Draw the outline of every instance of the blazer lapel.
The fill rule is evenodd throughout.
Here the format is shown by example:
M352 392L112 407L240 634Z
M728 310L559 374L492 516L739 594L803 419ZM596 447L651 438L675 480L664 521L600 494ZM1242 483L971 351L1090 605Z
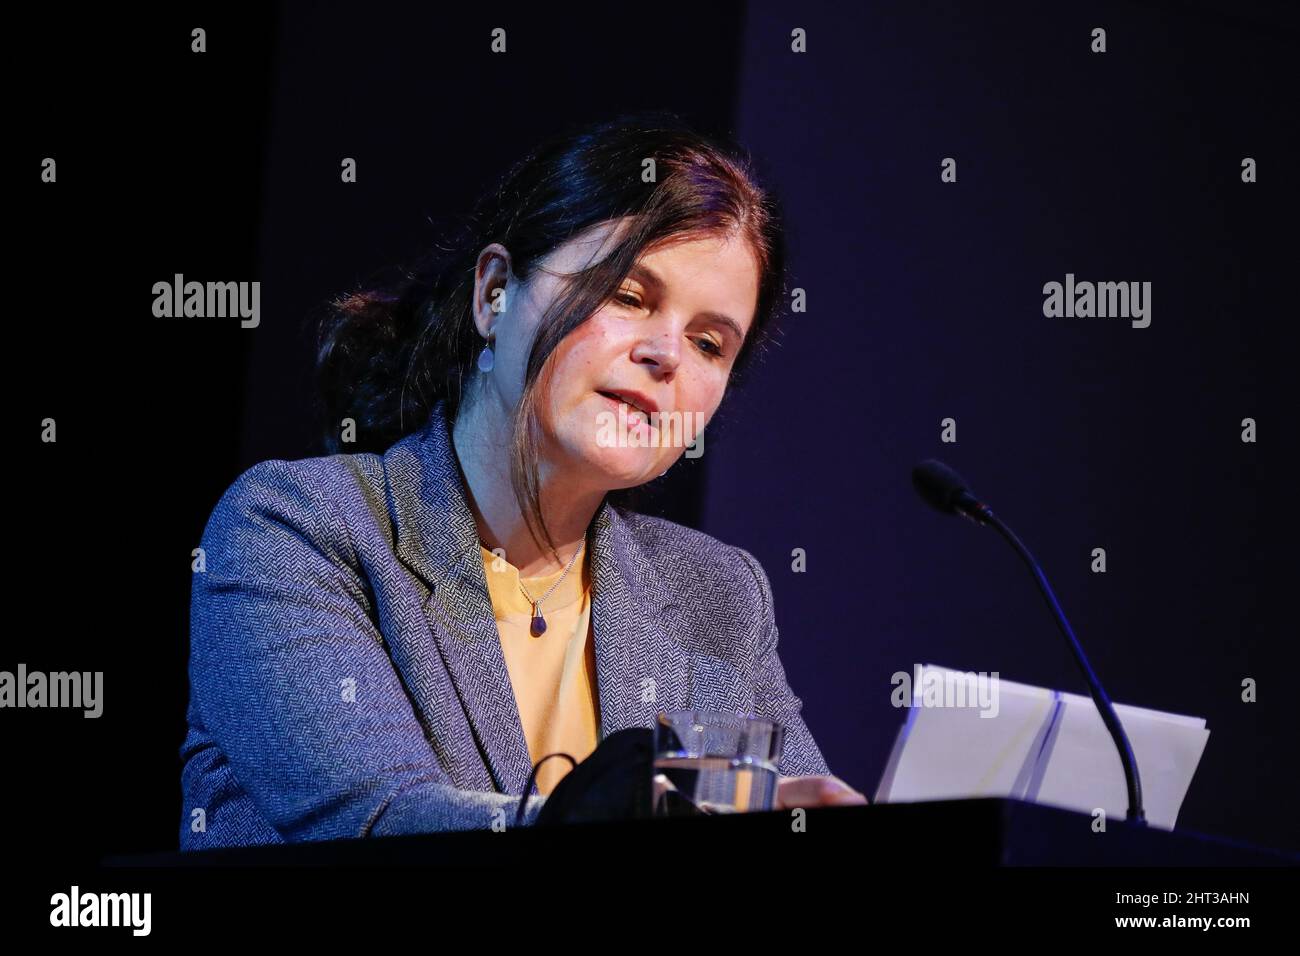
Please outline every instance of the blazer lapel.
M396 528L395 553L431 590L426 607L435 645L449 673L497 790L519 795L533 767L502 649L482 564L477 525L470 510L443 403L438 402L425 429L395 444L384 456L390 507ZM650 726L658 710L671 709L685 701L686 652L661 629L671 596L664 592L623 518L606 501L596 515L588 538L592 577L592 633L595 646L601 738L630 726ZM428 703L435 688L422 686L418 677L412 681L427 719L433 719Z
M602 739L626 727L651 727L658 712L682 708L686 702L687 654L682 646L663 629L671 608L672 594L663 587L650 559L620 513L606 502L597 514L591 532L591 557L593 564L592 620L595 646Z

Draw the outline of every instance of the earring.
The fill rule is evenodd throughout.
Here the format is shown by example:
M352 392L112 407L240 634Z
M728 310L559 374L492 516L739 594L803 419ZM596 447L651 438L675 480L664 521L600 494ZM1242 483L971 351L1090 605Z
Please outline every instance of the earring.
M491 347L491 339L489 339L487 344L480 353L477 360L478 367L481 372L488 373L493 370L495 361L494 353Z

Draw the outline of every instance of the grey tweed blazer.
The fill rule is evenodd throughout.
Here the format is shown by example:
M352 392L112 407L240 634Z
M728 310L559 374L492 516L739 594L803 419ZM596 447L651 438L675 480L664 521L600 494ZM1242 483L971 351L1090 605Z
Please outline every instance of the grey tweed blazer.
M442 403L424 426L382 454L347 454L261 462L241 474L219 499L201 539L206 568L192 576L189 724L183 745L181 849L511 826L532 765L495 623L471 511ZM683 526L604 503L594 519L589 546L600 737L634 726L652 726L658 712L691 707L753 713L778 720L786 729L782 775L830 773L782 670L769 579L750 553ZM534 785L526 799L524 823L533 823L544 801Z

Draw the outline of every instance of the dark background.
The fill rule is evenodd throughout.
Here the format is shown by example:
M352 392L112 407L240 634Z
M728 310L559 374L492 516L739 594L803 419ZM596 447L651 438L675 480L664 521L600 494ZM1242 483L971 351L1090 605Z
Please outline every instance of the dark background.
M9 466L19 557L0 669L105 671L104 717L59 710L2 712L9 838L53 861L176 847L186 683L190 554L220 493L253 462L319 454L309 388L312 309L377 269L408 257L534 141L563 122L661 106L741 138L787 208L792 285L809 297L746 387L729 394L698 462L682 461L645 507L755 552L773 581L785 671L834 773L872 794L902 715L890 705L890 675L924 661L1082 693L1068 653L1020 561L991 534L927 511L909 488L910 465L932 455L956 465L1035 550L1115 701L1206 717L1212 734L1178 824L1274 846L1298 847L1290 486L1294 417L1279 404L1292 356L1294 207L1288 194L1293 35L1275 3L934 5L903 2L856 7L709 4L533 9L312 4L234 15L216 4L163 13L37 14L10 37L28 71L12 92L20 146L5 153L20 205L8 391L21 436ZM262 322L153 318L151 285L178 272L197 280L262 281ZM1152 281L1153 321L1044 318L1041 286L1070 272L1080 280ZM487 52L492 27L508 28L508 55ZM358 158L360 183L339 182L341 157ZM38 183L42 157L58 160L58 185ZM1088 52L1092 27L1107 28L1109 53ZM788 52L792 27L808 30L808 54ZM191 55L189 30L207 28L208 53ZM1257 159L1260 182L1240 183L1241 157ZM1241 418L1259 421L1259 444L1240 442ZM957 158L959 183L940 183L939 162ZM1089 572L1092 548L1107 548L1108 573ZM57 419L58 443L40 443L39 421ZM958 443L939 442L942 418L957 419ZM1244 677L1259 681L1259 702L1240 702ZM808 572L790 571L791 549L806 549Z

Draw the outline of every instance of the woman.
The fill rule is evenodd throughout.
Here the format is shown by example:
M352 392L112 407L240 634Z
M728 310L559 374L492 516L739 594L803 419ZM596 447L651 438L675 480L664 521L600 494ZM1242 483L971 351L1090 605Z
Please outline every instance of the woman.
M741 155L661 114L630 117L550 140L517 164L479 204L458 239L391 284L345 296L323 324L318 361L329 457L259 463L239 477L221 498L203 534L203 572L193 575L190 728L184 746L182 849L513 824L520 799L529 824L571 763L544 756L563 752L581 762L609 733L651 723L660 712L691 707L770 716L787 729L777 797L782 808L866 800L830 774L781 668L769 581L751 554L682 526L629 510L627 493L665 473L716 410L776 311L782 288L782 240L773 203L755 184Z

